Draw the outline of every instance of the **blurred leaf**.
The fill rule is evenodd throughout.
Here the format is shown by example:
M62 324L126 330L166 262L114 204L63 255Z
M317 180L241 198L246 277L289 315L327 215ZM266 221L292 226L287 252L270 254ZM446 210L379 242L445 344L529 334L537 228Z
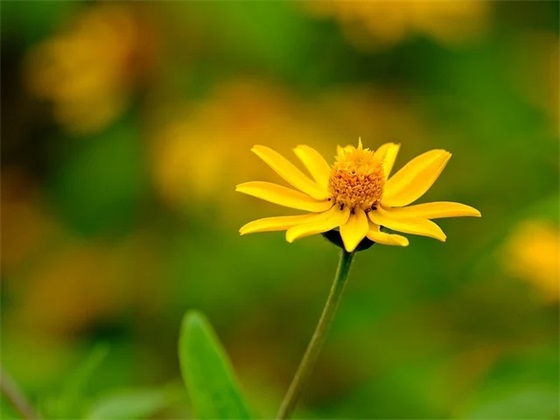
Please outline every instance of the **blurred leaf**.
M239 418L247 419L252 417L240 390L229 361L212 328L203 314L195 311L189 311L185 316L182 324L179 345L179 355L182 373L196 414L199 418L218 418L222 419Z
M83 362L70 376L66 381L60 394L57 398L47 401L45 409L50 416L58 418L77 418L81 413L81 407L86 396L86 386L91 376L99 367L105 358L109 350L109 345L102 343L95 346L89 355Z
M459 418L476 419L504 418L513 419L546 419L559 418L560 412L558 402L559 389L558 378L559 364L556 339L547 344L528 349L500 360L491 370L483 382L479 385L460 412Z
M132 390L121 390L102 397L95 402L88 411L85 417L88 419L133 419L144 418L152 416L178 398L177 389L162 388L160 389Z
M552 387L536 386L532 384L511 388L504 387L488 394L481 400L472 405L467 411L463 418L470 419L494 419L501 418L518 419L522 418L531 419L539 418L544 419L558 418L559 414L558 409L558 393Z

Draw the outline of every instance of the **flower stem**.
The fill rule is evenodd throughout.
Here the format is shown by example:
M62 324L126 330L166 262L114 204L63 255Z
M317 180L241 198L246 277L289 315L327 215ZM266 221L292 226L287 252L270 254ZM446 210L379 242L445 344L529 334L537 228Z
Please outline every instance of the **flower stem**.
M348 276L349 270L355 253L349 253L342 249L338 267L331 289L320 318L313 335L279 410L277 417L279 419L284 419L288 418L295 408L304 386L315 365L324 342L329 328L341 298Z

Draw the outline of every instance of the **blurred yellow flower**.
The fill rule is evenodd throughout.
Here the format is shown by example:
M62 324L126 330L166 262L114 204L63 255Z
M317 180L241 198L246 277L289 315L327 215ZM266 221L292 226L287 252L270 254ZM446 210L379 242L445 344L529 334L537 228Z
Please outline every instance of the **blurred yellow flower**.
M66 130L73 134L88 134L101 130L122 114L129 100L129 95L133 85L141 77L148 59L150 47L148 28L142 26L139 18L129 9L115 5L103 5L89 10L74 21L67 31L58 34L38 45L29 52L25 65L25 73L28 90L37 97L52 103L55 120Z
M153 245L156 238L149 230L140 231L113 243L76 238L71 233L61 230L56 237L44 238L45 245L40 249L41 253L28 256L18 268L10 271L6 280L14 302L4 313L5 324L12 330L33 331L35 335L46 335L71 338L78 333L101 323L117 319L124 309L135 308L143 312L153 310L161 304L163 293L154 279L158 278L158 255ZM143 261L141 267L132 263L137 257Z
M408 246L408 239L400 235L381 232L381 226L399 232L431 237L445 242L446 235L431 219L447 217L473 216L480 217L480 211L464 204L449 202L434 202L409 206L430 188L443 170L451 156L449 152L442 150L431 150L413 159L389 179L400 145L387 142L375 151L364 149L360 140L358 147L349 146L339 147L335 162L331 167L319 153L311 147L301 145L295 148L294 152L312 176L312 180L282 156L270 148L257 145L251 150L280 176L299 191L268 182L254 181L237 185L237 191L280 205L310 212L309 214L258 219L243 226L240 230L241 235L250 233L285 230L288 243L302 237L325 232L338 228L346 251L353 252L365 237L380 244Z
M328 144L335 144L337 136L316 112L318 105L310 106L291 91L261 80L242 79L229 81L218 85L204 100L190 104L178 113L179 117L170 118L165 113L165 119L154 133L152 149L153 167L152 171L156 187L165 204L176 210L210 206L221 213L221 220L230 221L237 210L247 212L237 206L239 202L231 188L231 184L241 182L245 179L258 179L267 173L243 151L265 138L273 148L306 137L320 138ZM235 166L230 165L232 161L236 162Z
M558 227L544 221L536 220L525 220L515 228L506 245L503 255L503 263L505 267L511 274L527 281L537 288L545 301L560 301L560 236Z
M42 207L40 198L42 192L37 184L29 174L17 167L5 164L0 171L0 189L2 193L0 197L0 205L2 225L2 235L0 235L0 274L5 282L14 273L26 266L33 255L41 255L46 248L46 238L56 236L60 230L59 223Z
M393 45L401 41L411 34L416 32L425 34L443 44L457 44L481 35L486 27L489 9L488 1L480 0L444 1L440 0L406 0L402 1L378 0L373 1L351 0L330 0L328 1L310 1L306 2L313 13L324 16L333 16L342 24L345 34L354 45L363 47L380 46L385 47Z

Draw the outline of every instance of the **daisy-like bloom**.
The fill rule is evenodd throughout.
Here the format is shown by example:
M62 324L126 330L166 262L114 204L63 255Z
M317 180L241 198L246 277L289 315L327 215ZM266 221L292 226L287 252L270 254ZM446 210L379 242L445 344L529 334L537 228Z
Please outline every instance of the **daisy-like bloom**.
M331 167L314 148L303 145L296 147L294 152L311 175L311 179L285 158L270 148L258 145L251 150L276 172L283 179L298 190L267 182L255 181L237 185L237 191L283 206L309 212L307 214L256 219L240 228L241 235L249 233L286 230L286 239L290 243L299 238L338 229L346 252L353 252L365 237L379 244L405 246L409 243L407 237L381 231L381 227L394 231L430 237L445 242L446 236L439 226L429 219L466 216L481 217L480 212L474 208L463 204L451 202L438 202L410 205L424 194L434 183L451 157L450 153L441 149L432 150L418 156L409 162L394 175L389 177L397 155L400 145L392 143L383 144L376 151L364 149L360 140L357 148L352 146L339 147L335 162Z

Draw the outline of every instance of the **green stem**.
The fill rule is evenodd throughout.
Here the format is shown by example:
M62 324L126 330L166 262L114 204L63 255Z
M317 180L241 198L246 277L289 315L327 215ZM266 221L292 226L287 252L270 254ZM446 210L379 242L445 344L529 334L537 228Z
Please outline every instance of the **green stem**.
M289 417L295 408L304 386L315 365L325 340L329 328L342 296L354 254L342 250L336 275L322 313L313 335L285 397L282 403L277 416L278 419L285 419Z

